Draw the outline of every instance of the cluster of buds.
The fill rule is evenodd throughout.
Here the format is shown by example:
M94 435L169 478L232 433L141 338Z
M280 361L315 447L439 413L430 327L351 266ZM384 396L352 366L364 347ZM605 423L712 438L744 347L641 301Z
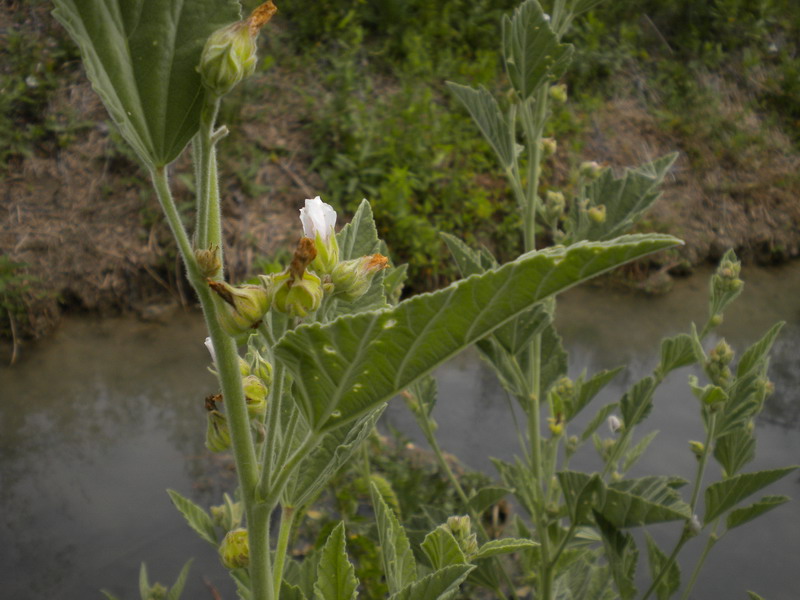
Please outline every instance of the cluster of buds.
M710 352L705 365L707 374L711 380L717 385L724 388L730 383L732 376L729 366L733 360L734 356L734 352L726 341L722 338Z
M456 540L461 550L467 559L475 555L478 550L478 544L476 534L472 532L470 516L452 516L447 519L447 528Z
M249 566L250 562L249 541L247 528L238 528L228 532L220 545L218 550L220 558L224 566L229 569L245 568Z
M557 140L552 137L543 137L540 141L540 150L543 156L547 158L555 155L557 151Z
M248 18L219 29L208 38L201 55L200 63L197 69L200 74L202 82L206 89L217 97L223 96L230 92L239 82L248 77L255 71L257 60L257 46L256 41L259 31L271 18L277 9L272 2L268 1L255 9Z
M724 293L736 292L741 289L743 282L740 278L741 265L740 261L731 259L726 256L720 264L715 274L712 278L712 285L716 291Z
M596 180L602 175L604 168L598 163L594 161L584 161L579 167L579 175L584 178L590 180Z
M548 91L550 99L557 103L562 104L566 104L568 97L567 88L566 84L558 84L550 87Z
M545 218L548 222L555 223L563 216L566 208L566 202L564 194L560 191L548 190L546 193L544 207Z

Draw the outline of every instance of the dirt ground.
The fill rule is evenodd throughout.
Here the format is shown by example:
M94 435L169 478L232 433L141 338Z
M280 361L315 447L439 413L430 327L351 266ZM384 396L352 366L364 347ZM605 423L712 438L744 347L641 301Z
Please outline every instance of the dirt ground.
M146 178L110 135L106 113L88 84L82 81L57 92L50 110L68 105L90 123L68 147L48 154L19 160L4 179L0 217L0 253L28 265L28 273L43 292L29 299L27 336L41 336L55 326L63 310L105 312L134 311L146 319L161 319L177 306L191 302L190 293L154 195L147 190ZM646 218L645 229L672 233L684 239L683 267L717 259L729 248L734 248L746 262L773 263L800 255L800 203L792 186L784 186L785 174L797 174L800 160L788 141L775 132L774 153L748 169L720 164L698 175L683 152L669 176L662 196ZM244 166L250 184L266 193L252 194L236 183L222 185L227 267L230 280L239 280L252 272L255 259L292 244L299 234L298 209L304 199L318 195L323 185L310 170L310 140L303 121L313 116L306 100L299 100L293 75L274 67L262 83L269 88L269 105L243 108L237 143L258 147L269 160ZM594 114L583 145L585 158L616 166L637 165L681 147L658 127L654 118L632 99L610 101ZM177 203L190 206L188 157L173 167Z

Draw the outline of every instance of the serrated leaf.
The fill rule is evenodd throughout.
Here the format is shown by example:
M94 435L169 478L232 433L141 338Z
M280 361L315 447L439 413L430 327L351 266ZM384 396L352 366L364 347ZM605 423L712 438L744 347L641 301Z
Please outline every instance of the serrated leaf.
M475 567L471 565L453 565L436 571L417 581L410 584L398 592L390 596L390 600L447 600L457 593L460 584L465 580L467 576Z
M173 490L169 489L167 491L174 505L184 517L191 528L195 530L202 538L214 546L218 546L218 538L211 518L206 511L192 501Z
M524 100L530 97L540 86L558 79L566 70L572 57L573 49L570 44L560 44L538 2L532 0L528 0L515 9L511 17L504 17L502 23L502 49L507 72L514 88Z
M417 576L415 562L406 533L393 512L387 505L377 488L371 482L371 496L375 514L380 543L385 575L390 594L395 594L416 580Z
M583 375L577 382L577 389L574 400L566 407L565 415L565 419L569 421L579 414L610 381L625 368L621 366L610 370L603 370L593 375L590 379L583 381Z
M765 600L763 597L751 591L747 591L748 596L750 600Z
M165 0L161 2L150 2L119 0L55 0L54 16L63 24L80 48L88 77L125 139L145 162L152 166L162 166L174 161L199 128L200 114L205 95L197 68L205 41L215 30L240 19L240 6L235 0Z
M384 295L388 304L395 305L399 302L407 276L408 264L403 264L396 267L390 267L386 269L383 281Z
M344 522L340 522L330 533L321 551L321 557L317 569L317 575L314 587L314 596L316 600L355 600L357 593L358 581L355 576L355 569L348 559L346 551Z
M595 432L618 407L618 403L612 403L603 407L592 419L581 434L579 438L581 442L584 442L595 433Z
M477 514L481 514L490 507L500 501L511 492L507 488L496 486L487 486L475 492L468 500L470 508Z
M607 486L602 502L596 503L596 510L616 528L622 528L645 525L654 523L688 519L692 516L690 506L683 501L674 488L687 483L680 478L651 476L612 483Z
M340 260L349 260L380 252L380 242L371 207L369 203L365 198L360 204L351 221L342 228L336 235Z
M750 374L763 360L767 355L784 325L784 321L774 324L760 340L748 348L742 356L738 364L736 374L738 378Z
M447 81L447 86L465 107L495 152L503 168L507 169L512 165L514 156L513 151L513 138L509 124L502 113L496 99L483 87L477 89Z
M726 525L729 530L742 525L791 500L788 496L778 495L766 496L757 502L747 506L733 510L728 516L726 520Z
M452 534L446 525L441 525L427 534L421 545L434 570L438 570L451 565L466 564L467 560L457 541Z
M755 449L756 443L753 434L745 428L741 428L729 434L717 439L714 445L714 457L724 469L727 476L731 476L735 475L747 464L755 458Z
M627 452L625 454L623 461L622 471L626 472L639 460L650 444L654 440L658 433L657 430L647 434L632 448Z
M634 583L638 552L633 536L622 532L600 514L596 512L594 516L602 536L606 552L605 555L609 563L617 589L622 600L629 600L636 596L637 591Z
M598 474L593 475L572 471L562 471L557 473L559 482L570 517L573 523L585 523L589 522L587 518L595 502L595 495L603 496L605 486Z
M471 275L483 273L486 270L482 264L480 255L461 240L451 234L444 232L440 232L439 235L445 242L450 252L458 267L462 277L466 278Z
M291 584L284 580L281 584L280 597L281 600L307 600L307 599L301 588Z
M705 492L705 501L706 513L704 517L704 525L709 523L752 494L789 474L795 470L797 465L784 468L741 474L713 484L708 487Z
M663 339L661 343L661 358L659 368L662 376L667 374L673 370L691 364L695 362L695 355L692 338L689 334L680 334L673 337Z
M390 309L340 317L331 323L303 325L285 334L275 349L275 353L294 377L297 400L308 423L317 431L333 429L358 417L391 397L459 352L540 301L628 261L678 243L671 235L624 236L605 243L580 243L567 248L553 248L527 254L497 269L459 281L440 291L415 296Z
M721 406L717 419L715 435L719 437L723 437L749 427L751 421L761 410L766 391L761 380L763 373L752 372L747 375L736 379L727 394L728 398Z
M626 429L630 429L644 420L652 409L653 403L653 394L656 388L655 380L651 376L647 376L635 384L625 393L620 402L619 406L624 425Z
M181 595L183 592L188 576L189 570L194 559L189 559L184 565L181 570L178 577L173 585L170 589L167 596L167 600L179 600Z
M491 540L482 545L473 558L474 560L482 559L529 549L539 546L538 543L528 539L504 538L503 539Z
M658 600L669 600L680 586L680 568L675 560L667 567L669 559L660 549L649 533L645 532L645 536L647 547L651 579L655 580L666 567L667 569L666 574L662 576L655 590Z

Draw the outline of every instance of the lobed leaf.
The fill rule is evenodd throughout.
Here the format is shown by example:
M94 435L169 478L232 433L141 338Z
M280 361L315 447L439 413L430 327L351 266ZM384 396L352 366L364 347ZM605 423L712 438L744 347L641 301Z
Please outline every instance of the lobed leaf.
M696 359L692 337L687 334L680 334L673 337L663 339L661 343L661 358L659 366L659 370L662 376L664 376L673 370L694 363Z

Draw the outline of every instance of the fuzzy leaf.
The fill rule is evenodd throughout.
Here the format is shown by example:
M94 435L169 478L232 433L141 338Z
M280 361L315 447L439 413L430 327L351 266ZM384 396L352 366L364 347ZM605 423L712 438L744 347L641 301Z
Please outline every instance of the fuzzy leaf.
M390 600L447 600L453 597L461 584L475 567L471 565L453 565L436 571L417 581L408 585L400 591L390 596Z
M621 400L619 405L624 425L628 429L633 427L645 419L652 409L653 401L653 396L656 386L655 381L651 376L647 376L635 384L626 392Z
M632 535L623 533L611 523L604 519L601 514L595 513L595 518L602 536L606 551L605 555L609 563L621 600L629 600L635 597L637 592L634 581L637 561L638 561L638 550Z
M206 511L192 501L173 490L167 490L172 502L184 517L189 525L193 529L205 540L216 547L218 543L217 535L211 518Z
M170 589L167 596L167 600L179 600L185 586L190 568L193 561L193 559L189 559L182 568L176 581Z
M622 468L623 472L626 472L639 460L650 444L655 438L658 433L657 430L647 434L632 448L627 452L625 454Z
M705 501L706 513L704 517L704 525L709 523L752 494L780 479L797 469L797 465L784 468L741 474L713 484L708 487L705 492Z
M199 128L200 114L205 94L197 68L206 39L217 29L240 19L240 4L234 0L166 0L159 2L145 2L141 0L55 0L54 16L63 24L80 48L88 77L126 140L146 163L152 166L162 166L174 161Z
M473 559L477 560L499 555L506 554L529 549L539 546L539 544L531 540L511 538L504 538L489 541L482 545Z
M494 97L483 87L477 89L447 81L447 86L465 107L495 152L503 168L508 169L513 161L513 140L508 123Z
M725 470L726 476L731 476L735 475L747 464L755 458L755 449L756 443L753 434L745 428L741 428L723 437L718 438L714 446L714 457Z
M321 556L317 571L317 577L314 586L315 600L355 600L357 593L358 581L355 576L355 569L348 559L346 551L344 522L340 522L330 533L321 551Z
M570 44L560 44L538 2L529 0L518 6L511 17L505 16L502 22L502 41L503 55L507 71L514 88L523 100L527 99L542 85L558 79L566 70L572 57L573 49Z
M593 475L572 471L563 471L556 474L559 482L571 520L575 523L589 522L587 518L595 502L595 494L604 492L604 484L598 475Z
M307 600L307 599L301 588L291 584L284 580L281 584L280 597L281 600Z
M658 600L669 600L680 586L680 570L677 562L673 561L655 589ZM645 532L650 570L651 578L654 579L661 573L668 563L668 558L660 549L649 533Z
M757 502L747 506L731 511L727 518L726 523L727 529L732 529L748 522L785 503L790 501L790 497L780 495L774 496L766 496Z
M585 429L580 436L580 441L583 442L590 438L595 432L618 407L618 403L612 403L603 407L587 425Z
M363 200L350 222L343 227L336 236L340 254L340 260L349 260L380 252L380 242L371 207L367 200Z
M451 565L466 564L467 562L466 558L458 543L446 525L441 525L427 534L421 546L428 558L434 570L437 570Z
M695 360L695 356L692 338L689 334L680 334L673 337L663 339L661 343L661 359L659 369L662 375L666 375L673 370L693 363Z
M469 505L475 513L480 514L501 500L510 493L509 489L503 487L493 486L487 486L475 492L469 499Z
M371 499L374 507L386 579L390 594L395 594L416 580L417 576L415 560L406 534L393 511L389 508L374 483L371 483Z
M760 340L748 348L742 356L737 367L737 379L750 374L764 360L785 323L780 321L774 325Z
M297 392L296 398L309 425L317 431L334 429L368 412L456 354L540 301L601 273L639 257L679 243L674 237L660 235L634 235L603 243L580 243L567 248L553 248L527 254L497 269L459 281L438 292L417 295L389 309L341 317L330 323L303 325L285 334L274 351L293 376Z
M607 485L604 500L598 503L597 511L616 528L623 528L691 518L690 506L684 502L674 488L687 483L677 478L652 476L637 479L625 480Z
M613 369L601 371L593 375L590 379L583 381L583 375L578 381L576 397L567 407L565 417L567 421L571 420L581 412L591 401L614 377L624 369L624 367L618 367Z

